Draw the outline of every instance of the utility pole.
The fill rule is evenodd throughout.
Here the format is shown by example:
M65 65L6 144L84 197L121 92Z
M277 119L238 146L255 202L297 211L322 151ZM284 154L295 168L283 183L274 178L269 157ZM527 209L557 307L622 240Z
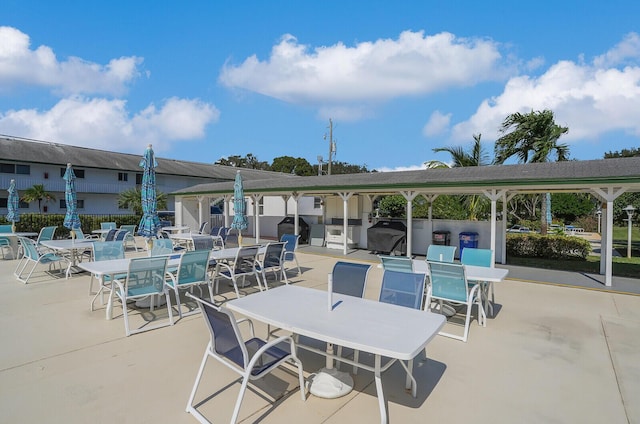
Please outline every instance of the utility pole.
M331 175L332 161L333 154L336 152L336 147L335 143L333 139L333 125L331 117L329 120L329 147L328 168L327 175ZM327 135L325 133L324 138L326 141Z

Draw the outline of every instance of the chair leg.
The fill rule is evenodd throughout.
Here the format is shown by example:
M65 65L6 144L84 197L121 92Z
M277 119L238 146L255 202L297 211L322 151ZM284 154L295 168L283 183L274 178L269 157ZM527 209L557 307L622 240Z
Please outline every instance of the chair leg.
M196 410L193 407L193 401L202 377L203 372L207 362L211 346L209 345L206 349L198 371L192 390L187 403L186 412L191 413Z
M230 421L232 423L236 423L239 413L241 405L248 383L249 379L249 376L248 371L247 373L243 378L240 391L237 398L232 417Z

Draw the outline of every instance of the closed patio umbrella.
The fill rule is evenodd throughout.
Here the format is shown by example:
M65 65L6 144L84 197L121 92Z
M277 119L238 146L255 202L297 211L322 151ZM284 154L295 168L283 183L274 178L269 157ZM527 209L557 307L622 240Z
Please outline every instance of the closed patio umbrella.
M138 227L138 234L150 238L156 236L160 228L160 223L157 211L156 182L155 169L157 165L151 143L149 144L140 163L140 167L144 168L143 172L141 192L141 199L143 215Z
M68 162L66 171L63 177L65 181L65 193L66 213L65 218L63 223L64 227L69 229L73 239L75 239L75 234L74 229L77 229L81 227L80 219L77 213L77 197L75 185L75 180L76 178L71 164Z
M234 187L234 216L231 228L238 230L238 244L242 246L242 235L241 231L248 227L248 223L245 208L243 181L239 170L238 170L235 178Z
M20 221L19 204L19 198L18 191L16 188L16 184L14 179L10 180L10 185L7 191L9 193L7 205L8 211L6 218L9 222L12 222L12 231L15 232L15 223Z

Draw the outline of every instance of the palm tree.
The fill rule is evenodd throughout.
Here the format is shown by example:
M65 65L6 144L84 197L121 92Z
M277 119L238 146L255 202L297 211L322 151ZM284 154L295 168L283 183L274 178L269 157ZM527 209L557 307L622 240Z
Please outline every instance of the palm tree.
M489 165L488 157L481 144L481 134L473 134L474 143L470 151L465 151L462 147L458 146L454 147L448 147L434 148L433 152L446 152L450 154L452 159L452 165L443 162L434 160L423 163L429 169L448 167L484 166ZM469 211L469 218L472 220L477 220L486 202L484 196L472 195L462 196Z
M118 199L118 205L120 208L133 209L134 214L139 215L143 215L142 207L141 192L140 188L136 187L120 193ZM166 209L167 203L167 196L163 193L158 191L156 195L157 201L157 208L161 210Z
M500 131L504 135L495 142L495 164L501 164L515 155L520 163L526 163L549 162L554 155L556 161L565 161L569 159L569 145L558 143L558 139L564 134L568 132L568 127L562 127L556 124L552 110L545 110L541 111L532 111L526 114L516 113L509 115L502 123ZM547 218L546 214L547 202L547 196L543 196L542 200L541 227L541 233L546 235L547 227Z
M56 200L56 198L53 194L46 192L43 184L37 184L29 188L24 192L22 200L28 203L32 202L37 200L39 212L41 213L41 206L43 199L45 203Z

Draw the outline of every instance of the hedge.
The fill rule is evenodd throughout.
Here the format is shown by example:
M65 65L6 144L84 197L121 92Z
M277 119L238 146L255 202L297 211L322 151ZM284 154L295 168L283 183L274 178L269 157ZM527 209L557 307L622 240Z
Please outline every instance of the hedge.
M580 259L585 260L592 250L590 242L580 237L559 235L549 235L543 236L532 232L527 234L507 234L506 245L507 254L519 257L530 257L558 259Z
M48 214L30 213L30 214L20 214L20 221L16 223L16 232L34 232L38 233L40 229L46 226L57 226L55 233L55 239L63 239L71 237L69 231L63 224L65 216L64 214ZM88 233L95 229L100 229L100 222L116 222L116 226L139 224L141 217L136 215L79 215L83 232ZM4 216L0 216L0 223L8 223Z

